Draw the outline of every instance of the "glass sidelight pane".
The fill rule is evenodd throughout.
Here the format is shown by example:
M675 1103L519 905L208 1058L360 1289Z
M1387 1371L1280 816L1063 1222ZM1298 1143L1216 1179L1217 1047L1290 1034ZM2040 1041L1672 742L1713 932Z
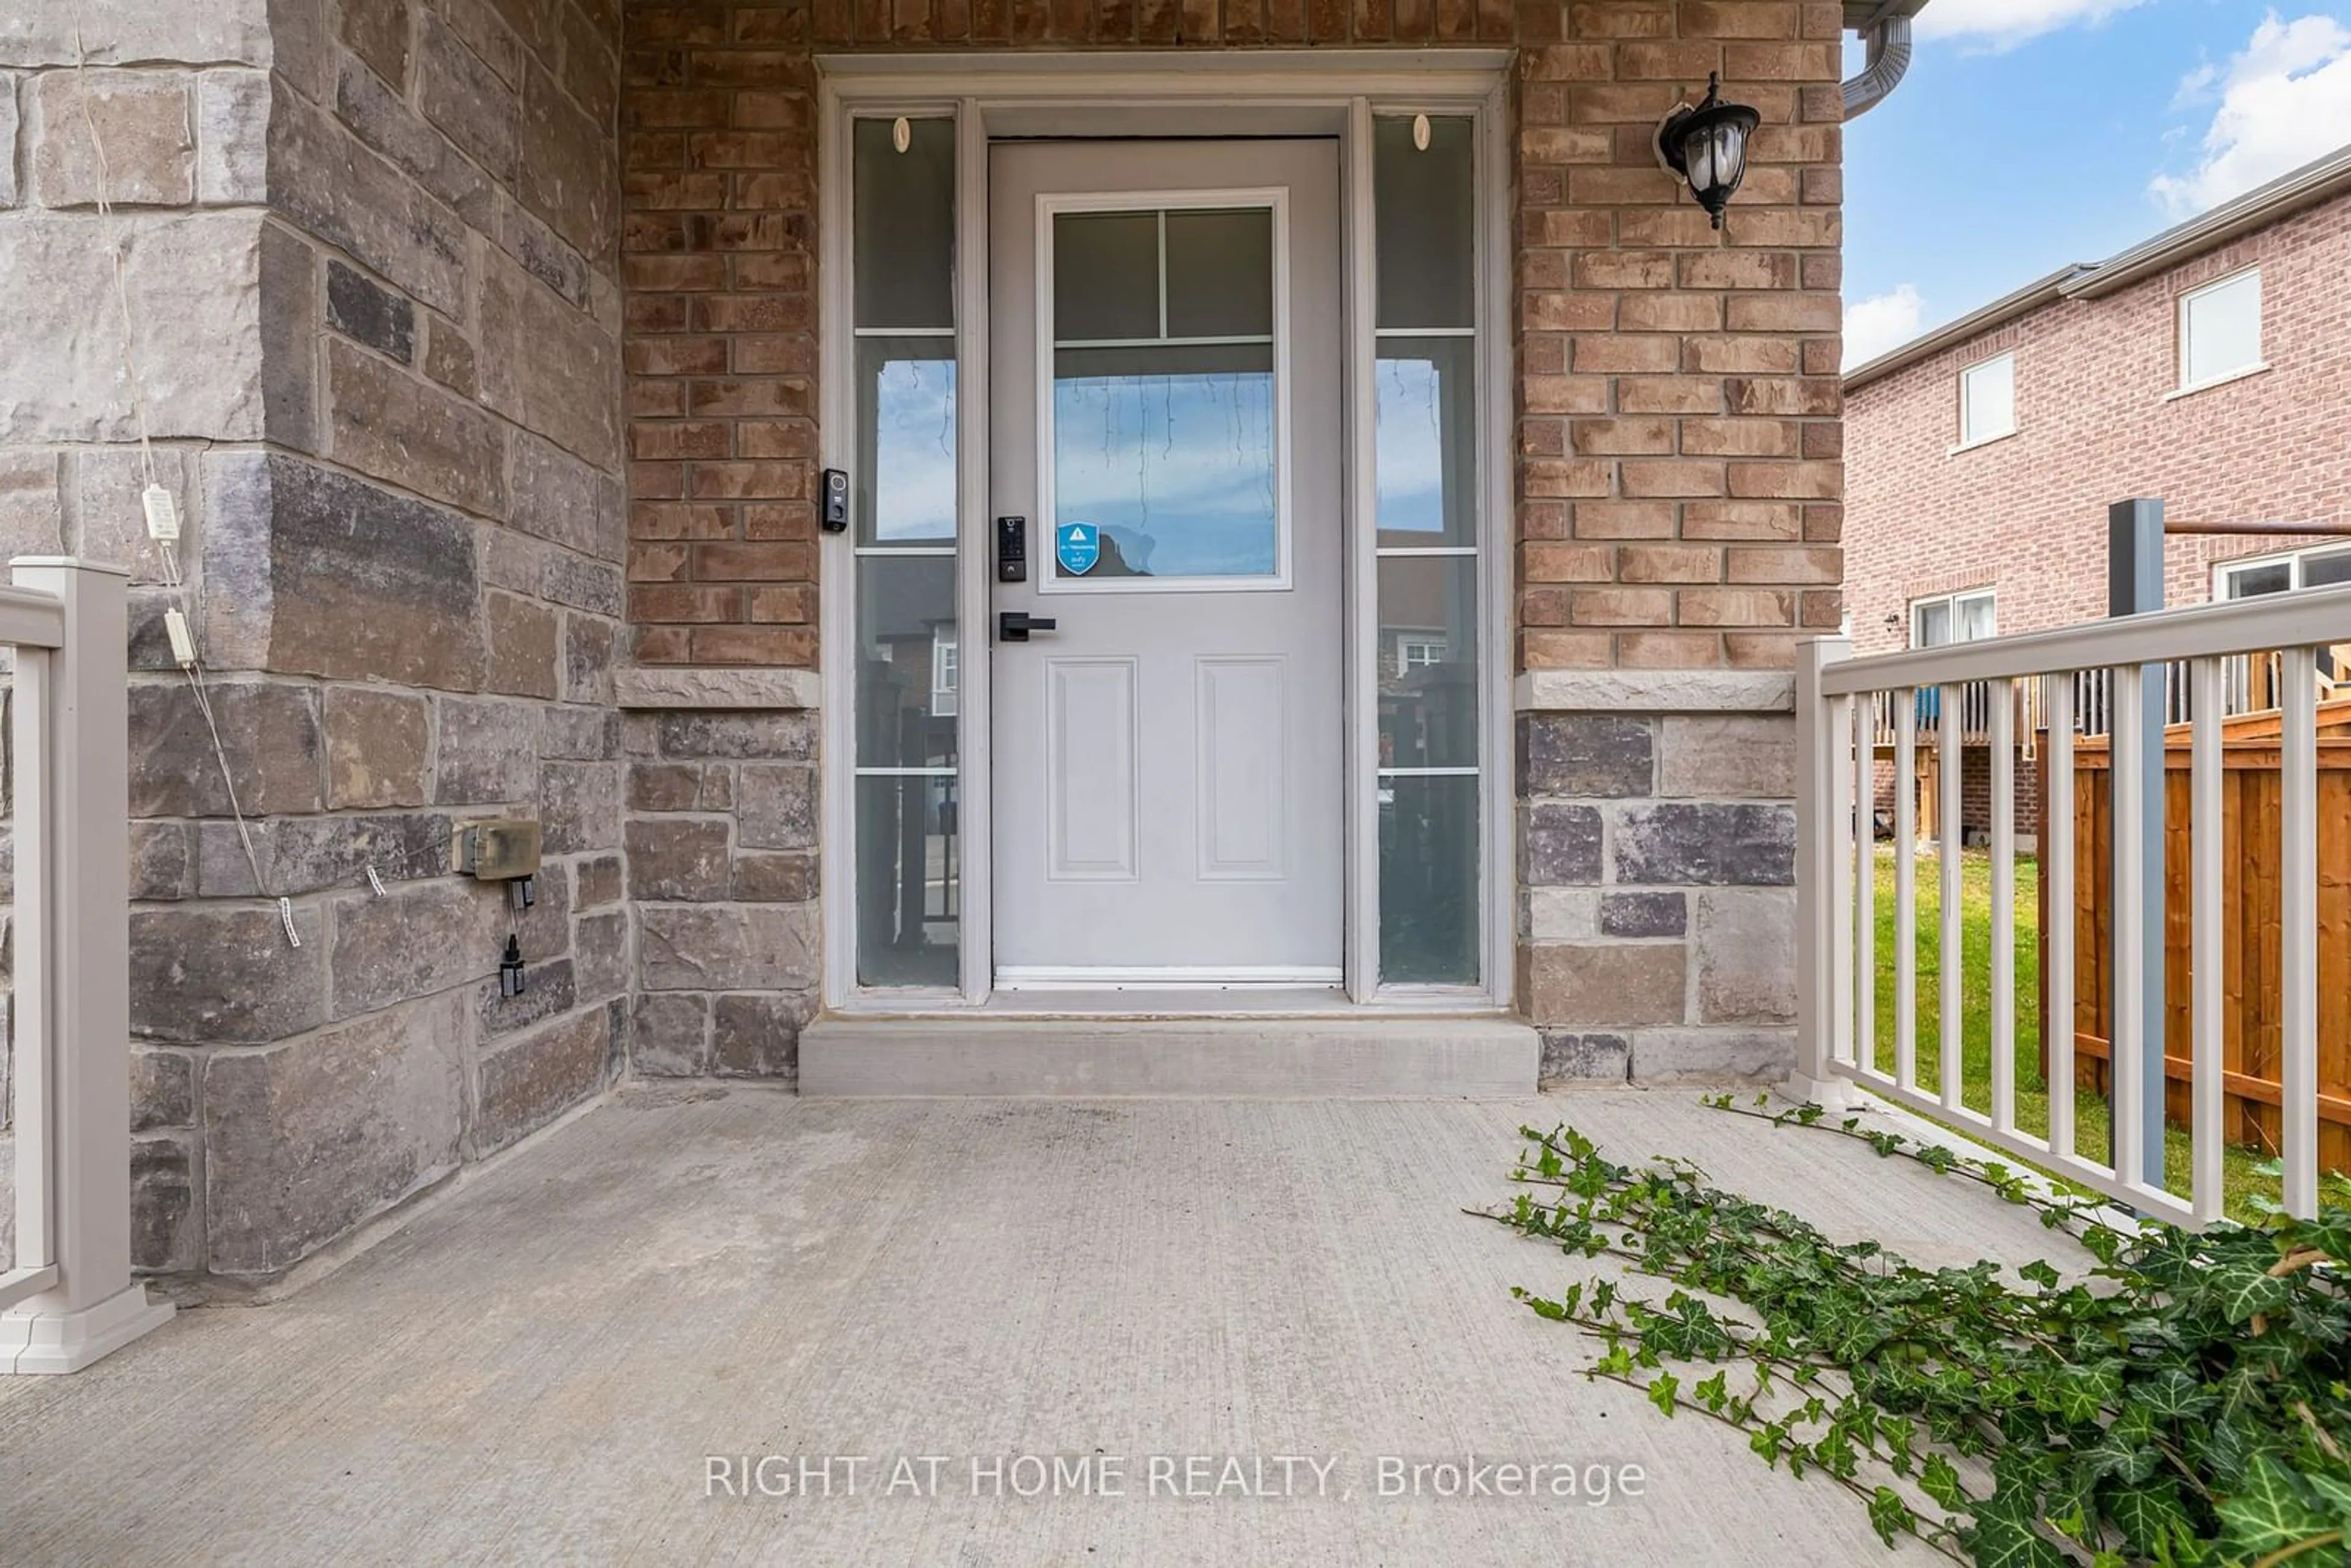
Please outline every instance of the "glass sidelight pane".
M1393 117L1374 121L1374 190L1376 207L1377 323L1381 329L1470 328L1474 319L1474 123L1467 118L1430 118L1430 145L1424 152L1414 145L1412 117Z
M1271 344L1061 350L1056 356L1053 416L1053 514L1056 526L1086 521L1101 528L1101 556L1085 579L1134 576L1170 578L1268 576L1279 571L1279 517L1274 427L1275 394Z
M1468 768L1479 767L1478 564L1474 556L1383 559L1378 563L1379 640L1378 693L1380 765L1383 768Z
M956 359L953 329L955 124L946 119L911 121L908 151L895 149L890 120L862 120L854 125L853 257L856 333L856 445L852 476L856 607L853 821L860 984L953 987L957 981L960 903L958 729L961 649L956 613Z
M956 562L952 557L864 557L858 580L857 764L860 768L952 768L956 764L959 668L956 596Z
M1378 543L1381 548L1474 547L1477 541L1475 339L1457 337L1382 338L1374 371Z
M859 945L859 982L870 986L956 986L960 909L960 850L957 779L952 775L864 776L856 781Z
M1385 984L1474 985L1479 981L1479 779L1473 775L1384 777L1379 781L1380 979Z
M862 327L951 329L956 122L945 118L910 120L910 146L904 154L894 150L891 120L859 120L853 126L854 287L856 325Z
M952 546L956 533L956 381L955 340L950 337L891 338L865 336L857 340L860 454L854 475L856 536L860 546Z

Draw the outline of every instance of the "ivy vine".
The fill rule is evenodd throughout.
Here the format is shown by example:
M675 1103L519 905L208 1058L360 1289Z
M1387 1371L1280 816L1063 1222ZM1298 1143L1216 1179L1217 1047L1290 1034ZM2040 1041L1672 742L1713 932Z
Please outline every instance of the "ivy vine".
M1535 1132L1512 1176L1526 1187L1507 1208L1476 1211L1583 1260L1607 1260L1674 1288L1648 1296L1597 1273L1552 1294L1514 1291L1533 1312L1595 1337L1602 1354L1586 1375L1637 1388L1665 1416L1692 1415L1739 1428L1765 1464L1825 1479L1852 1494L1889 1547L1907 1537L1977 1568L2351 1564L2351 1209L2329 1207L2307 1221L2272 1212L2259 1227L2220 1222L2200 1232L2131 1218L2015 1168L1803 1107L1773 1114L1719 1096L1708 1104L1788 1127L1855 1138L2038 1210L2043 1225L2075 1236L2095 1265L1918 1269L1872 1241L1839 1245L1794 1215L1711 1186L1694 1163L1664 1156L1633 1167L1610 1161L1573 1127Z

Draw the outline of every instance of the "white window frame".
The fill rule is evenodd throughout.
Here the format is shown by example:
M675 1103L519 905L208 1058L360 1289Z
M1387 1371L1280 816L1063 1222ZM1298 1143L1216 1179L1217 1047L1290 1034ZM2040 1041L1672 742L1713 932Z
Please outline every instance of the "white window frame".
M2226 600L2229 582L2233 574L2250 570L2283 564L2290 566L2290 581L2286 592L2304 591L2308 586L2304 580L2304 562L2312 557L2351 553L2351 540L2339 539L2293 549L2232 559L2214 564L2211 597L2217 601Z
M1292 479L1290 456L1290 211L1286 187L1233 189L1040 193L1035 200L1035 261L1037 382L1037 533L1042 544L1042 569L1034 580L1039 595L1192 592L1288 591L1292 586ZM1273 401L1271 439L1275 499L1276 565L1270 575L1105 577L1063 572L1052 543L1058 532L1055 351L1060 348L1115 347L1076 340L1064 343L1055 339L1055 218L1063 214L1155 212L1160 216L1161 340L1171 344L1260 340L1171 340L1165 334L1167 212L1243 210L1269 212L1271 225Z
M1434 668L1445 663L1449 650L1449 643L1442 637L1433 638L1421 634L1400 633L1396 641L1396 674L1399 679L1407 678L1416 669Z
M1958 377L1959 438L1953 453L1965 451L2014 435L2019 430L2016 404L2015 353L2013 350L1984 359L1963 368ZM2004 363L2008 369L2010 391L2010 417L2006 427L1997 430L1977 431L1971 428L1971 379L1981 372Z
M2183 293L2179 298L2175 314L2177 387L2167 396L2177 398L2269 371L2264 353L2266 297L2259 265L2251 266ZM2255 337L2252 361L2221 372L2193 380L2189 379L2190 314L2196 302L2220 291L2244 284L2250 278L2255 292Z
M851 121L903 115L952 115L957 125L956 255L987 256L987 152L993 140L1111 135L1144 139L1199 134L1335 137L1340 141L1347 405L1344 465L1347 999L1426 1012L1507 1012L1514 1003L1515 944L1511 550L1506 548L1514 475L1513 348L1506 327L1513 244L1509 50L1463 47L1439 51L1230 49L1177 61L1157 51L819 55L820 351L825 463L847 467L852 460ZM1377 968L1378 792L1388 785L1377 754L1378 641L1373 453L1372 142L1374 116L1426 113L1475 120L1479 545L1454 551L1479 559L1479 767L1481 819L1480 981L1475 988L1383 985ZM924 1016L985 1005L993 988L990 670L981 639L992 620L992 529L987 528L989 440L987 399L957 399L959 616L976 641L957 674L960 739L955 785L961 826L960 983L955 987L867 988L857 981L852 773L839 759L853 757L856 559L849 534L821 538L824 996L829 1008ZM958 385L986 386L988 344L987 269L965 265L955 277Z
M960 679L959 627L934 629L931 653L931 689L930 710L934 717L956 716Z
M1998 635L1997 587L1983 587L1927 596L1911 600L1908 612L1909 646L1914 649L1927 646L1920 640L1920 623L1924 611L1938 605L1944 607L1955 633L1959 624L1959 612L1963 604L1982 601L1992 609L1992 635ZM1961 639L1955 635L1949 645L1979 639Z

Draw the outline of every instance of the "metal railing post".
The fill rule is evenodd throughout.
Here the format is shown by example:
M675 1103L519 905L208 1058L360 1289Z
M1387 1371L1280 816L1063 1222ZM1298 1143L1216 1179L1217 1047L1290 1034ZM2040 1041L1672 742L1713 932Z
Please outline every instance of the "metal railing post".
M2116 897L2120 898L2126 856L2136 856L2138 863L2133 879L2141 903L2140 940L2136 965L2116 957L2114 975L2136 974L2141 989L2136 1011L2141 1021L2141 1039L2113 1040L2114 1053L2131 1048L2138 1058L2140 1168L2119 1172L2125 1177L2159 1189L2165 1186L2166 1016L2165 947L2165 812L2168 664L2144 666L2139 689L2137 841L2126 848L2117 836L2114 857ZM2164 505L2160 499L2139 498L2113 503L2109 509L2109 615L2120 617L2164 610ZM2112 788L2120 792L2134 774L2121 764L2122 727L2117 716L2114 728L2116 766L2111 770ZM2114 821L2125 821L2124 802L2116 797ZM2122 1082L2119 1060L2109 1060L2116 1084ZM2118 997L2113 1017L2124 1016Z
M1853 742L1853 726L1835 722L1844 698L1834 705L1822 692L1822 673L1827 665L1850 656L1850 643L1840 636L1808 641L1798 645L1795 695L1798 760L1798 807L1796 878L1799 992L1796 1071L1787 1086L1790 1096L1840 1110L1850 1103L1845 1081L1835 1070L1842 1012L1854 1007L1850 964L1839 962L1852 934L1840 928L1840 913L1853 906L1838 894L1850 869L1840 862L1850 814L1844 791L1849 775L1844 751Z
M122 569L66 558L22 558L12 564L15 584L53 596L64 606L64 644L45 659L26 661L42 689L20 694L14 762L21 779L36 772L37 812L18 824L19 978L31 966L37 1011L18 1032L17 1051L39 1053L47 1079L46 1209L57 1283L0 1314L0 1372L72 1373L167 1321L172 1305L151 1301L131 1277L130 1163L126 578Z

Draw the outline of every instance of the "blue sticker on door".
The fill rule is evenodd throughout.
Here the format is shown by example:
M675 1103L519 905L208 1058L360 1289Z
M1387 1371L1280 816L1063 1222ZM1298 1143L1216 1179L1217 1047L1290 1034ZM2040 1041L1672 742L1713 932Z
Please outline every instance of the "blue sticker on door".
M1056 556L1061 570L1070 575L1084 575L1092 570L1100 559L1100 533L1097 526L1081 521L1060 526L1056 530Z

